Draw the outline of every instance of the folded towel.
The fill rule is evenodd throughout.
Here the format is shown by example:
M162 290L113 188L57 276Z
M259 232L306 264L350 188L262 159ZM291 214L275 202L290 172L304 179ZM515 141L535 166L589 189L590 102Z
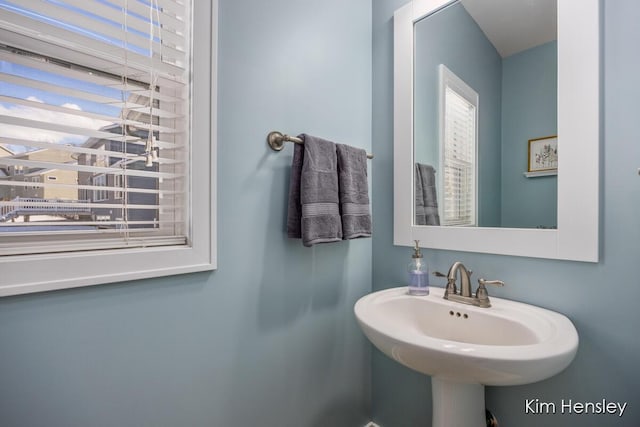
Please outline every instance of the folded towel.
M365 150L341 144L336 144L338 165L339 191L342 221L343 239L351 239L365 237L371 237L372 231L372 226L369 203L367 173L367 158Z
M415 225L440 225L440 221L438 212L437 195L435 175L435 169L430 165L416 163L414 180L415 188Z
M304 134L299 136L304 140L304 146L296 146L294 153L290 182L289 201L287 228L289 237L297 238L301 237L305 246L342 240L342 227L339 208L338 179L337 168L336 148L334 143L323 139Z
M289 238L301 238L301 221L302 215L301 211L300 188L300 184L304 153L304 146L299 144L294 144L294 148L289 187L288 207L287 226L287 234Z

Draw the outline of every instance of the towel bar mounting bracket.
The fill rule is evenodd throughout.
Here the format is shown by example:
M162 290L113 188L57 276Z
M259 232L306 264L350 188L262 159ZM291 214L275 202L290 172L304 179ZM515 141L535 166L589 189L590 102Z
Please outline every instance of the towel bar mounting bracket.
M284 143L286 139L287 139L285 135L280 132L276 131L271 131L267 137L267 141L270 147L275 151L281 151L284 147Z

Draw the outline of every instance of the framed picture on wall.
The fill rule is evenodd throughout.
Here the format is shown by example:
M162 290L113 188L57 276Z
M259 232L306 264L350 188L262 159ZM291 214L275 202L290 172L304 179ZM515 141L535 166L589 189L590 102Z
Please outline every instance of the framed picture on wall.
M557 136L548 136L528 140L528 172L553 171L557 171L558 163L557 140Z

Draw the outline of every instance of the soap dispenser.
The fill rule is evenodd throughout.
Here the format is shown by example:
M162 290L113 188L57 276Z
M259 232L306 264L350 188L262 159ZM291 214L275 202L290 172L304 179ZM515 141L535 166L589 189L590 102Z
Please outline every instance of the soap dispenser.
M412 259L408 266L409 280L408 293L411 295L429 295L429 279L428 268L419 247L419 240L415 240L414 252L412 256Z

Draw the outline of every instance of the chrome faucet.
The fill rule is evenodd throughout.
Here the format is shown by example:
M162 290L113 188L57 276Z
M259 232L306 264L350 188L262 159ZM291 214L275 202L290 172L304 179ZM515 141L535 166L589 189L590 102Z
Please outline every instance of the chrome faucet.
M450 268L447 275L441 273L436 271L434 275L447 278L447 284L444 295L444 299L450 300L466 304L474 305L479 307L486 308L491 306L488 293L485 285L504 286L505 282L498 280L494 280L488 281L482 278L477 281L479 285L475 293L472 293L471 288L470 278L472 271L467 269L461 261L456 261ZM460 272L460 293L458 293L456 283L458 272Z
M456 277L459 270L460 272L460 295L464 297L471 297L472 295L470 280L470 276L472 275L472 271L468 270L461 261L456 261L450 268L447 277L448 283L453 283L453 287L455 291L455 285Z

